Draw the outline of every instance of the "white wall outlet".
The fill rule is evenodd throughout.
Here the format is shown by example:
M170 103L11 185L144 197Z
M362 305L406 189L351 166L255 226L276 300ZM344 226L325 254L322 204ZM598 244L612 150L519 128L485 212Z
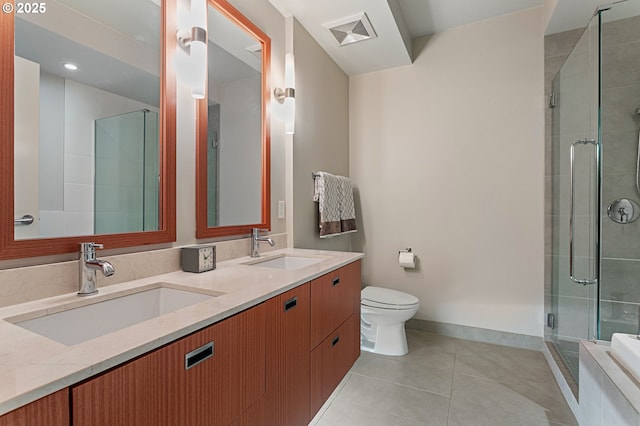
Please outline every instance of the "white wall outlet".
M285 210L286 204L285 206L285 201L278 201L278 219L284 219L285 217Z

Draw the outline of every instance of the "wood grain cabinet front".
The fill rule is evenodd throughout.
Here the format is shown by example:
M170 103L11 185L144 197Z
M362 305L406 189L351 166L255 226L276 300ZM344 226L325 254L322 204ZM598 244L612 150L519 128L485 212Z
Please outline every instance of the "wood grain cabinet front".
M26 405L10 412L0 416L0 426L70 426L69 397L69 390L66 388L55 393L49 395Z
M267 349L266 367L267 377L263 416L261 424L265 426L278 425L306 425L310 422L309 401L310 390L309 375L310 361L309 344L310 305L310 285L307 283L271 299L266 302L268 327L266 343Z
M361 261L356 261L311 282L311 338L310 377L310 417L314 416L332 393L360 355L360 313ZM319 344L315 344L314 340L319 340Z
M229 425L262 396L265 389L265 334L264 305L259 305L202 330L83 383L72 387L72 416L74 425L109 425L114 426L147 425L151 426L170 425Z
M316 279L311 282L311 332L310 349L314 348L319 344L333 331L354 313L355 299L359 306L360 295L360 271L361 261L356 261Z
M0 426L69 426L107 425L112 426L179 426L183 425L262 426L306 426L347 373L360 354L360 312L361 264L358 260L251 308L110 370L1 416Z
M355 353L354 348L353 339L360 337L356 335L356 325L351 316L311 352L311 395L310 406L311 414L315 415L348 372L359 355Z

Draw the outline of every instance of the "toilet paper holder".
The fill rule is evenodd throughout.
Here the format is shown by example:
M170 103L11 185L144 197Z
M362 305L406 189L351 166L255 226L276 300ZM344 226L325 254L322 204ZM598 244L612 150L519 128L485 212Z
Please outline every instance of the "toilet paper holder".
M402 250L400 250L398 251L399 255L401 253L408 253L406 252L410 253L412 252L412 248L409 247Z

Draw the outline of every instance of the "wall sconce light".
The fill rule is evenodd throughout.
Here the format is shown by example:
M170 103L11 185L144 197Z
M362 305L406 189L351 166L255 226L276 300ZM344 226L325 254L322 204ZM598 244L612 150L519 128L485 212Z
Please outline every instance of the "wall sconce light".
M285 64L284 87L283 89L279 88L274 89L274 95L276 100L283 105L285 120L285 134L295 134L295 74L294 55L290 53L285 55Z
M207 51L208 47L207 24L207 0L190 0L190 13L184 14L180 20L181 13L178 13L179 19L178 25L177 38L179 48L177 53L175 62L177 74L192 90L192 96L196 99L201 99L205 98L207 77Z

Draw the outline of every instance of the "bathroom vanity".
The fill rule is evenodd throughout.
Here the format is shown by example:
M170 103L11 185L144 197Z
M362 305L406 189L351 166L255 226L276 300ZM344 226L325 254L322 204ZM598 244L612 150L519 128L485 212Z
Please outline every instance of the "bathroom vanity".
M244 258L220 263L215 271L198 274L176 272L101 288L101 296L134 292L139 288L160 282L217 295L204 301L71 346L51 340L13 324L16 319L53 311L74 301L74 295L67 295L0 309L0 337L11 353L0 354L0 425L28 424L67 425L71 424L148 425L210 424L215 425L305 425L310 421L359 356L360 254L309 250L287 249L263 258L264 264ZM288 257L315 259L311 265L290 263L288 270L283 261Z

